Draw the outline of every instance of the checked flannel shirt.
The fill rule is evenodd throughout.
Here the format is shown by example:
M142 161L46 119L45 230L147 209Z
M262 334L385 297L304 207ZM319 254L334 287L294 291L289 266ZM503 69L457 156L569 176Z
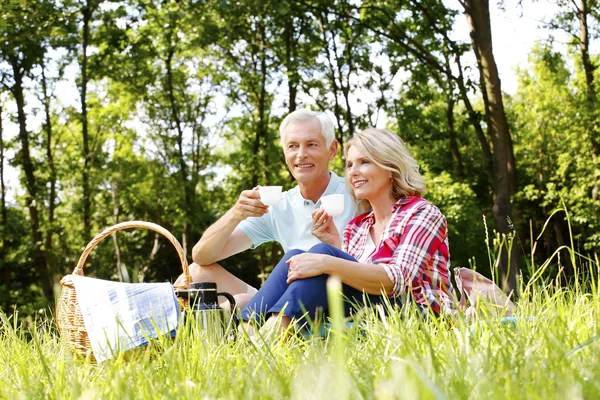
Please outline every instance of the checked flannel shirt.
M394 285L389 297L404 297L411 292L416 303L426 308L430 308L436 313L452 313L454 309L454 298L449 269L450 268L446 219L437 207L419 197L410 196L398 200L392 207L393 213L379 241L370 257L370 263L381 265ZM375 220L373 211L358 216L349 223L343 234L343 250L355 258L359 258L366 247L368 233Z

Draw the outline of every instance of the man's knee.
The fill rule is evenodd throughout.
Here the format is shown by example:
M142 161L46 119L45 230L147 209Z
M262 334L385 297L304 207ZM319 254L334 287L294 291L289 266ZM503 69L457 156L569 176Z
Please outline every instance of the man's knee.
M211 280L205 278L212 276L210 271L207 270L211 267L214 266L221 268L218 264L213 264L209 266L201 266L195 263L188 264L188 271L191 278L191 282L197 282ZM174 286L180 287L185 286L185 276L182 272L178 277L174 283ZM214 268L212 273L214 275Z
M216 263L208 265L201 265L193 263L188 266L190 275L192 279L192 282L208 281L216 275L222 268L220 265Z
M324 243L319 243L313 246L312 246L308 253L318 254L335 255L336 248L328 244Z
M288 259L296 255L304 253L305 251L297 249L292 249L290 250L284 254L283 258L286 259Z
M292 257L296 255L304 253L304 251L296 249L292 249L285 253L280 262L275 266L274 270L284 268L287 272L288 265L286 262Z
M326 288L326 282L329 275L321 275L317 276L303 279L299 279L292 282L289 286L288 290L293 293L299 298L303 298L304 294L312 296L316 293L318 293Z

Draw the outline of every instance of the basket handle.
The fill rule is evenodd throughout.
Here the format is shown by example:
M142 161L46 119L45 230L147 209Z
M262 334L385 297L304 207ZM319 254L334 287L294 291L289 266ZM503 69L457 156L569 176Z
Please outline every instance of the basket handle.
M83 276L83 270L86 259L96 245L111 234L118 231L127 229L140 228L146 229L160 234L170 241L175 248L179 256L185 280L185 286L186 288L191 281L191 277L189 273L188 265L181 245L177 239L167 230L159 225L153 223L141 221L127 221L107 228L95 236L88 244L81 255L77 264L73 272L73 275L79 275Z

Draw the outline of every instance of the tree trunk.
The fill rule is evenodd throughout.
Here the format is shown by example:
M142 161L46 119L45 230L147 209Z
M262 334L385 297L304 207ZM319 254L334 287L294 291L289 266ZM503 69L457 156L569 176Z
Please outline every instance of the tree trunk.
M587 0L579 0L580 3L578 13L580 25L580 49L582 57L582 66L583 66L586 79L587 98L592 100L595 93L594 78L594 70L596 69L591 60L589 54L589 37L587 19L590 11L587 5Z
M295 33L294 16L291 12L286 22L284 34L285 36L285 58L286 72L288 80L288 113L291 113L297 109L297 100L298 86L300 83L300 79L298 71L299 66L298 65L298 50L299 42L296 38ZM285 158L283 152L279 152L280 162L285 166ZM290 170L286 168L286 170L291 183L295 180ZM301 36L302 32L303 20L301 20L298 35Z
M456 136L456 132L454 124L454 107L455 101L452 93L451 92L448 94L447 107L447 126L449 137L450 143L450 147L455 164L457 176L460 180L464 180L464 173L461 155L459 150Z
M263 165L265 184L270 185L272 181L269 153L270 140L269 136L267 120L267 94L266 90L268 74L266 60L266 53L267 49L266 42L266 32L264 23L259 24L260 44L260 70L259 72L260 84L258 96L258 117L257 136L263 141ZM259 251L260 267L260 273L262 276L265 272L265 266L269 265L268 251L273 249L273 244L270 244ZM257 177L257 170L254 176ZM259 183L257 181L254 186Z
M205 99L201 100L196 108L198 110L202 110L200 113L201 118L198 122L198 115L195 115L192 130L192 162L191 175L190 179L192 183L192 187L195 187L196 185L201 168L205 165L207 154L207 146L203 147L202 140L205 132L203 128L207 112L208 103L210 102L208 95Z
M346 135L340 128L337 140L341 149L344 145L344 138L353 136L354 131L354 126L353 117L350 108L349 97L350 75L352 71L352 58L351 54L352 44L350 40L346 40L345 49L347 51L346 58L349 70L345 80L340 61L345 59L343 57L339 56L334 32L330 29L330 34L332 39L331 44L333 48L333 54L337 70L337 76L339 80L339 90L340 90L346 106L345 114L346 128ZM336 78L336 74L332 71L331 75L332 83L334 83L334 89L336 93L336 108L341 114L341 108L338 103L337 96L338 86L335 82ZM330 65L333 64L329 60Z
M288 84L288 94L289 98L288 105L288 113L295 111L297 107L296 103L298 79L297 76L297 43L294 34L295 33L292 14L291 13L286 21L284 29L285 43L285 56L286 72Z
M160 241L161 235L157 233L154 234L153 246L148 260L146 264L141 266L138 272L138 276L135 278L135 282L143 282L148 271L151 265L155 259L161 246L161 242ZM157 222L160 226L162 223L162 206L163 208L162 199L162 192L159 190L156 196L157 198Z
M338 62L338 70L340 78L340 84L346 107L347 138L351 138L354 134L354 119L351 111L350 100L350 81L354 65L353 60L354 40L355 35L353 31L349 16L350 11L345 7L343 11L346 15L346 22L347 30L342 30L342 36L344 39L345 48L344 49L345 55L344 59L348 68L348 72L343 80L344 75L342 71L342 67ZM339 141L339 145L343 150L344 142L343 137L340 138L343 139ZM338 61L336 45L334 39L333 44L335 51ZM348 5L345 1L342 6L348 6Z
M0 229L1 234L0 237L0 265L3 271L3 282L5 290L5 312L8 312L11 302L11 268L10 263L6 261L7 250L6 241L6 236L8 221L6 203L6 187L4 181L4 157L3 134L2 106L0 103L0 186L1 202L0 207L2 225Z
M352 71L353 66L352 55L352 43L347 43L347 59L349 70L346 76L346 82L340 81L340 84L346 107L346 117L347 129L346 134L349 139L354 135L354 118L351 111L350 98L350 78ZM344 138L341 134L338 140L340 148L343 148L344 144ZM340 65L338 65L340 79L343 77L342 70Z
M91 239L91 158L91 154L89 144L88 121L87 112L87 86L88 82L87 57L87 49L89 44L90 34L90 24L93 11L92 6L88 0L81 11L83 16L83 30L82 47L81 70L81 85L80 89L81 105L81 115L84 164L82 174L83 202L83 238L86 243Z
M120 254L120 249L118 241L117 233L113 232L111 235L115 252L116 260L116 266L118 277L120 282L130 282L130 278L126 267L122 264ZM111 195L113 206L113 223L118 225L120 210L118 200L118 183L114 181L111 184Z
M14 84L12 90L17 106L18 113L17 117L19 129L19 137L21 144L21 152L20 157L26 179L26 200L29 211L34 251L34 266L38 272L41 286L45 298L49 303L53 302L53 290L51 278L48 269L46 257L43 247L43 237L41 232L39 219L36 180L34 172L34 167L30 156L29 139L29 135L26 128L25 103L22 83L23 77L23 72L19 65L19 60L13 55L10 59L13 72Z
M122 264L121 265L120 250L118 240L116 232L113 232L111 235L116 258L116 266L119 282L129 282L129 279L126 279L121 268ZM123 270L126 272L126 269Z
M45 74L45 63L42 57L41 65L43 97L43 101L46 118L45 128L46 134L46 154L48 165L50 190L48 202L48 227L46 232L45 247L47 258L49 271L53 271L53 241L55 217L56 197L56 188L57 178L56 169L53 158L52 141L53 131L50 107L50 97L47 90L47 82Z
M266 33L264 24L262 22L259 26L260 40L260 86L258 100L258 118L257 135L263 143L263 166L266 186L271 184L271 172L269 156L269 149L270 141L268 137L267 108L266 99L267 93L266 88L268 75L266 59ZM255 183L253 187L259 184L257 174L255 174Z
M494 202L493 211L496 229L500 233L512 236L514 229L512 225L511 198L516 190L516 173L514 157L512 153L512 142L504 109L500 81L493 53L489 9L489 1L466 0L464 4L466 17L470 27L474 50L478 56L478 62L484 85L482 89L487 94L488 100L486 110L489 120L489 135L491 139L491 147L494 171L493 194ZM516 278L519 267L519 258L516 243L514 243L510 256L505 248L501 253L500 268L503 290L510 291L516 289Z
M173 80L172 65L175 54L175 48L174 37L172 28L176 25L177 21L172 20L167 35L167 47L168 45L167 57L165 61L167 76L167 93L171 109L172 122L175 126L177 133L177 139L176 137L180 177L184 192L184 208L186 217L182 229L182 247L187 257L187 250L188 246L187 241L188 237L187 232L188 226L187 221L191 220L191 213L192 189L189 181L183 145L183 128L181 118L179 112L179 107L175 95L175 90Z
M147 264L141 267L136 278L136 282L140 283L144 282L145 276L149 269L152 263L155 259L161 246L160 240L161 236L158 232L154 234L153 246Z
M340 107L338 96L339 91L338 87L336 74L333 65L332 57L329 46L329 41L327 37L327 15L320 13L320 27L322 34L322 43L325 50L325 53L328 64L329 75L328 74L332 89L334 100L334 113L338 127L337 132L336 139L340 144L343 149L343 139L344 137L342 119L343 119L341 105ZM336 39L332 36L332 42ZM338 56L335 53L334 56Z
M256 102L254 105L257 111L256 122L256 131L252 148L253 155L252 156L257 166L260 161L261 148L263 152L263 169L268 162L268 149L266 114L266 83L267 79L266 46L266 30L263 20L257 25L258 35L256 39L256 44L252 47L253 73L257 78L257 85L252 85L252 97ZM259 184L260 171L259 168L254 168L251 177L251 184L253 188ZM268 183L270 180L270 172L266 167L264 175Z
M479 114L474 109L470 101L465 83L459 54L455 54L455 58L458 68L459 74L456 82L458 86L460 96L465 106L469 120L474 129L482 150L483 155L490 184L490 188L493 192L493 183L495 180L495 175L493 165L492 155L489 143L487 140L482 128ZM450 79L452 77L451 73L448 73Z
M589 35L587 18L590 13L587 0L579 0L579 5L577 10L580 26L580 47L582 63L586 80L586 96L588 108L588 113L590 120L588 125L591 139L593 165L595 166L594 170L598 171L598 164L600 160L600 136L597 122L598 118L598 111L596 108L596 98L594 76L594 72L597 67L593 64L589 54ZM598 200L600 183L598 176L594 176L594 181L591 196L594 201Z
M170 42L166 61L167 81L167 89L169 101L171 108L171 112L172 122L175 126L177 132L177 136L176 140L177 144L178 159L180 170L180 175L185 188L188 179L187 166L185 161L183 145L183 129L179 113L179 109L175 95L175 91L173 81L172 64L175 49ZM187 208L189 199L187 190L184 190L184 197Z

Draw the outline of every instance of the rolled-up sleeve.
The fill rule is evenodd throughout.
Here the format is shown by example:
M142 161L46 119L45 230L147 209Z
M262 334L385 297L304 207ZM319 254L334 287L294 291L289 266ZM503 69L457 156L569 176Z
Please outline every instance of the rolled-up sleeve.
M447 235L447 227L446 220L442 213L433 205L427 203L409 216L406 223L399 223L391 237L385 239L383 246L387 247L385 253L392 255L388 257L382 257L372 262L382 266L393 284L393 291L389 295L396 297L405 293L414 285L414 281L428 274L434 283L438 277L439 271L433 264L436 259L448 260ZM442 257L436 257L440 251Z

